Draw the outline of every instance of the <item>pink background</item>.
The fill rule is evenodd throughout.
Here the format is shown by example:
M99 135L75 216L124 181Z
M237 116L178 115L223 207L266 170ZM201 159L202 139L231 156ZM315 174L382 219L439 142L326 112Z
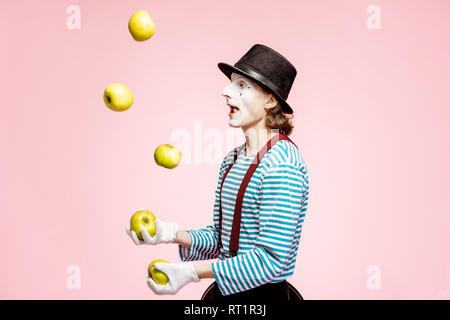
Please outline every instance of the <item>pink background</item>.
M172 133L183 128L194 137L194 121L201 123L203 132L210 129L228 132L228 108L221 93L228 80L217 68L218 61L234 64L255 42L269 45L287 57L299 71L288 101L295 111L295 130L291 137L300 147L309 171L311 193L294 275L289 279L307 299L450 299L450 164L450 133L449 60L450 0L304 1L30 1L0 1L1 70L0 165L0 299L198 299L213 279L187 285L175 296L157 296L145 285L147 263L156 258L179 262L177 245L136 247L124 231L132 212L143 206L163 220L179 222L181 229L200 228L211 223L219 163L180 164L174 171L158 167L153 160L154 149L161 143L172 143ZM117 114L103 104L103 89L112 82L124 83L134 93L135 104L127 111ZM144 43L135 42L127 30L128 19L139 9L148 10L156 25L155 35ZM81 30L67 29L67 6L74 4L81 8ZM367 29L368 7L374 3L381 8L381 30ZM81 289L68 290L66 268L77 264L81 271ZM373 264L380 268L381 289L369 290L367 268Z

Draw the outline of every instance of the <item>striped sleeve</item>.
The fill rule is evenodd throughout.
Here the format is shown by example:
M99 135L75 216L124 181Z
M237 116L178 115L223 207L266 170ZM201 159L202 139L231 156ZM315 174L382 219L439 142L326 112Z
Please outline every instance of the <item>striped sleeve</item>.
M219 175L215 195L213 224L199 230L188 230L191 237L191 244L190 248L186 248L180 245L179 246L179 255L182 261L188 261L205 260L217 258L219 254L218 247L218 234L220 189L222 178L229 163L228 163L227 159L229 159L231 152L224 159L219 170Z
M179 246L179 254L182 261L188 261L205 260L217 258L218 256L217 246L218 232L215 226L209 226L199 230L187 230L190 234L191 238L191 244L190 248L186 248L180 245Z
M269 282L275 282L283 280L278 277L282 274L292 274L295 266L295 259L307 205L308 193L309 188L306 167L301 164L297 165L291 164L280 164L267 170L264 176L261 189L261 200L259 212L260 217L257 237L253 248L235 257L218 261L212 264L213 273L222 293L226 295L248 290Z

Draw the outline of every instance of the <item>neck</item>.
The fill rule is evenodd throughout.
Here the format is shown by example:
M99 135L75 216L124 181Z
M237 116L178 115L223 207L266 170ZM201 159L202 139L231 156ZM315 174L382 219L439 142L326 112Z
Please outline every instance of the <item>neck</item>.
M245 156L253 155L259 152L267 143L272 137L278 134L278 132L273 130L269 128L247 128L243 129L246 141L246 151Z

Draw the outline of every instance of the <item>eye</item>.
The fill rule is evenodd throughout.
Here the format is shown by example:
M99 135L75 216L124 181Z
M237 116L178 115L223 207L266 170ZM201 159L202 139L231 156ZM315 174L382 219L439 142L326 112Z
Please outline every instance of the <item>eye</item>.
M240 82L240 86L242 89L244 85L245 87L245 83L244 82Z

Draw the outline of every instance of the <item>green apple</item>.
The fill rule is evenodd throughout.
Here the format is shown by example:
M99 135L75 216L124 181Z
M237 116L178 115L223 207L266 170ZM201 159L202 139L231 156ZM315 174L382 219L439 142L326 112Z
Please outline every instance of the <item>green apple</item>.
M148 12L144 10L140 10L133 14L129 21L128 28L134 40L141 42L147 40L152 37L155 31L155 25Z
M153 237L155 235L156 231L156 225L155 220L156 218L153 213L152 213L147 210L137 210L139 211L135 212L131 218L130 223L130 230L134 230L136 234L139 239L143 240L143 238L141 234L141 229L145 228L149 234L149 235Z
M133 103L133 96L130 90L125 86L119 83L112 83L106 87L103 98L105 103L107 107L114 111L124 111L130 108Z
M181 159L181 151L172 145L168 144L160 144L162 145L158 146L154 153L154 157L155 161L158 165L166 168L171 169L175 168L179 163Z
M165 285L168 283L169 279L167 275L154 267L154 264L159 263L169 263L166 261L161 259L157 259L153 261L149 264L148 271L148 276L152 278L155 282L156 283L160 285Z

